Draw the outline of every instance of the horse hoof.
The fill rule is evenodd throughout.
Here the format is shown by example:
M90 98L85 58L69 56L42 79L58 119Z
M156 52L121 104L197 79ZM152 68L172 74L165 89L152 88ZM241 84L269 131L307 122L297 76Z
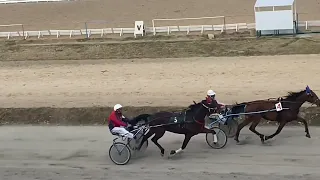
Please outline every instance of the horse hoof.
M164 155L164 150L161 150L160 153L163 158Z
M306 137L311 138L310 134L306 134Z
M161 151L160 155L163 157L164 157L165 153L165 151Z
M172 155L176 154L176 151L175 150L171 150L170 155Z
M263 135L260 137L262 143L264 143L267 139L268 141L268 137Z

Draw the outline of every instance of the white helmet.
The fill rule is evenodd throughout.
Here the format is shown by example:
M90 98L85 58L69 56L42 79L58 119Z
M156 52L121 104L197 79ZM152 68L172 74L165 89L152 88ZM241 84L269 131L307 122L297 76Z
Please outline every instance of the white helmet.
M208 90L207 93L208 96L214 96L216 93L212 90Z
M118 104L117 103L114 107L114 111L116 111L121 108L122 108L122 105Z

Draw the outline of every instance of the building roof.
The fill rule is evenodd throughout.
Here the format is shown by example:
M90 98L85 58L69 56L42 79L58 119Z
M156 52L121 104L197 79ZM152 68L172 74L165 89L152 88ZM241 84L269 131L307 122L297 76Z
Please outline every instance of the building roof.
M292 5L294 2L294 0L256 0L255 7L261 7L276 6L283 6Z

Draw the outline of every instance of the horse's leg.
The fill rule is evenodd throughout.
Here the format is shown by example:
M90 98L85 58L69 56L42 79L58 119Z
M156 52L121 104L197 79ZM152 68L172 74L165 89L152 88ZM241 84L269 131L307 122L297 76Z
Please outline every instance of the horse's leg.
M185 134L185 138L183 142L182 147L177 150L171 150L170 154L171 156L176 154L179 153L185 149L190 140L195 134L191 133L187 133L189 134Z
M306 137L311 138L308 127L307 121L303 118L299 116L298 116L297 120L298 122L302 122L303 123L305 127Z
M279 134L287 122L287 121L283 119L284 120L280 121L280 123L278 127L278 128L275 133L269 136L265 136L265 140L266 140L270 139Z
M265 137L265 136L257 131L256 129L255 131L256 126L260 123L261 119L260 117L260 119L256 119L254 120L249 128L250 132L251 131L260 137L262 143L263 141L264 143Z
M201 132L202 133L212 133L214 138L214 144L218 143L216 142L218 141L216 132L212 129L208 129L204 128Z
M165 149L157 142L165 133L165 129L159 129L155 134L155 136L151 139L155 145L157 145L161 152L161 156L164 156Z
M239 124L237 130L234 140L238 143L239 143L239 138L238 140L240 132L242 128L249 124L251 121L252 123L252 118L251 120L250 116L247 116L243 122Z

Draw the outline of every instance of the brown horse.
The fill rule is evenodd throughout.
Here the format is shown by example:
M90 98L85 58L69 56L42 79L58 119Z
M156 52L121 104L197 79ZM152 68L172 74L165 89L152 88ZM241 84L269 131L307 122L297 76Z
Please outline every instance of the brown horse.
M189 106L187 110L180 113L175 113L163 111L158 113L152 114L148 117L149 132L145 135L140 143L140 148L147 139L153 135L155 136L151 139L155 145L159 147L162 157L166 150L157 142L165 133L167 131L179 134L184 134L185 136L183 143L181 148L177 150L171 150L170 155L173 155L180 152L185 149L188 143L193 136L202 133L211 133L216 134L214 130L211 130L204 128L204 123L205 116L210 114L216 110L217 104L215 103L208 104L205 99L199 103L196 103Z
M299 92L289 92L288 95L283 98L279 98L275 100L260 100L248 102L237 104L230 109L232 114L242 113L247 114L244 121L238 125L237 131L234 140L239 144L239 135L242 128L252 122L251 126L249 128L253 133L257 134L260 138L262 143L266 140L270 139L279 134L285 125L287 123L295 120L303 123L305 127L306 137L311 138L308 127L307 121L303 117L299 116L299 110L303 103L308 102L320 106L320 101L317 95L307 86L306 89ZM262 118L266 120L273 121L277 121L279 124L278 128L274 134L267 136L264 135L255 130L256 126L258 125ZM281 102L283 110L281 111L277 111L275 105L275 104Z

